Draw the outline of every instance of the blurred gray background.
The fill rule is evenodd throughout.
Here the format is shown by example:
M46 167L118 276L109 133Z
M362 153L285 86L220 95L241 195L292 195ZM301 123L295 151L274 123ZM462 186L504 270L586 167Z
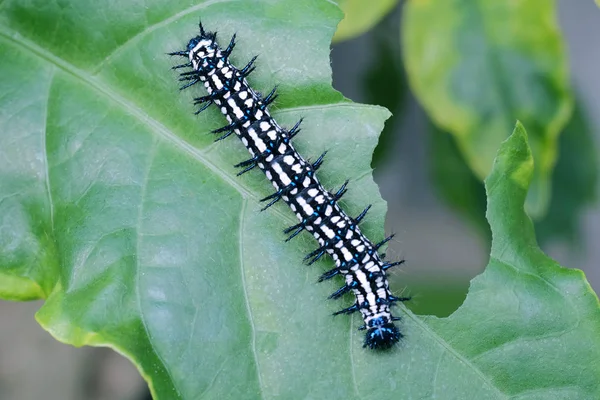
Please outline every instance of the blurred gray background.
M487 262L488 242L479 231L440 199L431 183L429 160L429 125L423 112L407 90L402 75L396 86L389 85L397 94L391 101L398 104L391 110L395 115L387 124L389 130L386 134L387 146L385 161L376 168L375 175L383 196L388 202L387 230L398 233L388 252L389 256L406 258L408 264L392 276L395 287L405 287L415 298L410 307L417 312L447 315L460 305L470 279L482 271ZM0 301L0 400L81 400L140 400L149 398L144 383L135 369L127 360L107 349L75 348L57 342L34 322L34 314L41 302L13 303ZM573 83L587 116L592 120L597 152L600 134L596 127L600 126L600 41L600 11L592 0L559 0L559 17L567 41ZM365 89L365 77L377 71L371 63L381 37L398 46L400 12L399 8L372 32L350 41L335 45L332 52L334 87L356 102L374 103L372 97ZM600 290L600 269L596 267L600 260L600 206L597 202L580 216L581 243L576 249L558 240L547 243L543 249L564 266L583 269L594 289ZM457 289L439 294L434 305L426 304L426 282ZM389 56L401 69L399 54Z

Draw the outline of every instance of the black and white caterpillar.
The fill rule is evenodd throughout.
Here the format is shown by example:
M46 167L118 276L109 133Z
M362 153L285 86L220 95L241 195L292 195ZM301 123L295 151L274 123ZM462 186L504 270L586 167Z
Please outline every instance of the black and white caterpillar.
M190 71L181 73L180 81L188 81L181 90L202 81L209 95L196 98L194 104L200 105L199 113L214 103L219 108L230 124L212 132L223 134L216 140L221 140L235 133L251 154L251 158L236 165L242 169L238 176L258 166L277 190L260 201L268 201L263 210L281 199L288 204L301 222L284 230L289 235L287 242L305 229L318 240L319 247L304 258L310 265L326 253L332 256L336 267L320 276L319 282L340 274L345 277L345 285L332 294L329 298L338 298L351 290L356 297L356 303L333 314L349 314L360 310L365 324L358 329L367 329L364 346L372 349L390 347L401 339L402 335L393 323L401 318L392 316L389 308L396 302L410 299L393 296L389 289L385 270L403 262L384 262L377 251L391 236L375 245L361 233L358 225L369 209L370 205L355 218L350 218L340 207L337 202L346 191L347 180L334 195L325 190L314 173L322 165L324 154L312 163L305 160L293 147L291 140L299 131L301 120L289 130L282 128L271 116L267 107L276 99L275 88L265 98L249 86L246 78L253 70L256 56L241 70L230 64L229 57L235 45L235 34L224 51L217 43L215 32L205 31L200 23L200 34L189 41L187 49L168 54L189 57L189 62L172 68L191 67Z

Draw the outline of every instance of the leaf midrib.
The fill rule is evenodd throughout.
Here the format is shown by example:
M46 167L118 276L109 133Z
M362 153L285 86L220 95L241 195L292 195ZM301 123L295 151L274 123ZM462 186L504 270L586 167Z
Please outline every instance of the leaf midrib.
M244 248L243 244L244 240L244 229L245 225L244 223L246 214L248 207L248 203L246 199L244 199L240 210L239 219L239 230L238 232L240 265L242 286L247 312L249 322L251 330L251 344L250 348L253 356L255 365L257 382L260 390L261 398L265 398L261 372L259 361L256 349L256 328L251 305L248 293L248 287L245 276L244 252Z

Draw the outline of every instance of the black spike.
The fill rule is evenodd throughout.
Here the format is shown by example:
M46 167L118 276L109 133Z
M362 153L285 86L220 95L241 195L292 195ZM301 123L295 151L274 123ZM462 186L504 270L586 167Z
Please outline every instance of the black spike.
M204 35L205 37L206 33L203 27L201 20L199 22L199 27L200 33L203 37Z
M240 168L245 167L243 170L237 173L237 177L249 171L257 166L258 164L259 157L258 156L254 156L254 157L248 160L243 161L233 166L236 168Z
M181 78L182 77L191 76L195 76L199 75L199 71L195 70L191 71L189 71L180 73ZM180 79L180 81L185 80L189 80L189 78L185 78L187 79Z
M257 163L257 162L259 159L259 157L258 156L254 156L253 158L243 161L233 166L236 168L245 167L252 164Z
M232 130L230 131L229 131L223 135L219 137L214 140L216 142L223 140L231 135L234 131Z
M189 56L189 52L187 51L177 51L173 52L167 53L168 55L173 56L182 56L187 57Z
M392 234L386 238L378 243L374 246L376 250L378 249L393 238L395 235L396 234Z
M281 197L282 195L282 191L281 189L276 192L259 200L259 201L264 202L264 201L272 199L277 197Z
M232 131L237 128L238 128L239 124L238 121L235 121L225 126L211 131L211 133L219 133L223 132Z
M330 279L335 276L339 274L340 274L340 270L336 267L324 273L319 277L318 282L321 282L325 280Z
M362 324L364 325L362 325L356 329L360 330L364 330L366 329L366 325Z
M244 77L248 76L254 69L253 65L258 56L254 56L242 70L240 70L241 75Z
M201 108L197 110L194 114L199 114L206 109L211 105L214 104L214 100L218 97L220 93L218 92L217 92L210 93L212 94L192 99L194 100L194 105L202 104L205 103Z
M192 81L191 81L178 89L183 90L201 81L199 80L201 79L196 79Z
M286 234L293 232L289 237L285 239L285 242L288 242L300 233L305 229L305 225L304 222L301 222L297 224L285 229L283 232Z
M245 168L236 174L238 176L240 176L245 173L251 170L257 166L257 163L254 163Z
M391 320L394 321L399 321L403 318L399 317L392 317Z
M404 264L405 260L403 260L399 261L390 263L385 263L382 265L382 269L385 271L388 269L393 267L396 266Z
M390 304L397 302L401 302L410 301L411 299L411 297L398 297L391 295L390 294L388 301L389 299Z
M337 299L339 298L351 290L351 287L346 285L343 286L335 292L331 294L328 298L329 299Z
M193 103L194 105L201 104L203 103L212 101L214 96L211 94L212 95L208 95L192 99L194 100Z
M324 151L314 163L312 163L313 170L317 171L322 164L324 159L324 158L327 153L327 151Z
M304 257L304 261L305 261L309 260L312 256L312 259L306 264L311 265L319 259L325 254L327 247L327 242L326 244L318 248L310 253L306 256Z
M301 118L288 132L288 133L291 139L299 133L301 129L299 129L300 126L303 120L303 118Z
M298 227L297 228L289 237L285 239L285 242L287 242L294 238L295 237L304 230L304 226L303 225Z
M187 63L178 65L171 67L171 69L176 69L188 67L192 67L192 63L190 62L191 63Z
M334 316L341 314L347 314L345 315L351 314L359 310L359 307L355 304L349 307L333 313Z
M277 87L276 85L267 96L262 100L264 105L267 106L273 102L278 96L276 93Z
M227 93L227 89L223 89L219 90L216 90L209 94L205 96L198 97L193 99L194 101L193 105L194 104L200 104L208 101L217 99L223 96Z
M282 195L282 191L281 189L279 190L273 194L259 200L262 202L272 199L274 199L266 205L266 206L261 209L261 211L264 211L271 206L281 199Z
M333 199L336 201L338 201L347 191L346 187L349 182L347 179L344 183L336 193L336 194L333 195Z
M373 205L368 205L354 220L355 223L358 224L361 222L361 221L365 216L372 206Z
M235 46L235 44L236 34L233 34L233 35L228 46L227 47L223 52L227 58L230 55Z
M285 229L283 232L285 234L287 234L295 230L300 227L304 227L304 224L305 223L301 222L297 224Z
M209 101L198 109L198 110L193 113L196 115L198 115L199 114L206 109L211 105L213 104L213 101L211 100Z

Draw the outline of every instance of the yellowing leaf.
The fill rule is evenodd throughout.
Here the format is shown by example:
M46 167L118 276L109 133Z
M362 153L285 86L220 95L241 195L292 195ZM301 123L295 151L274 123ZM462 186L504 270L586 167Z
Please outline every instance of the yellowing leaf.
M338 3L344 12L345 17L339 24L333 40L337 42L350 39L359 35L367 31L380 21L384 16L390 12L399 0L339 0Z
M453 134L467 162L481 180L489 173L498 145L505 139L515 120L519 119L527 126L535 161L535 172L527 203L529 212L536 217L544 215L549 199L551 174L556 158L558 135L567 122L571 112L572 102L568 79L566 58L555 12L555 2L543 0L505 1L485 0L453 0L441 2L410 0L404 10L403 31L404 55L410 84L419 99L436 124Z

